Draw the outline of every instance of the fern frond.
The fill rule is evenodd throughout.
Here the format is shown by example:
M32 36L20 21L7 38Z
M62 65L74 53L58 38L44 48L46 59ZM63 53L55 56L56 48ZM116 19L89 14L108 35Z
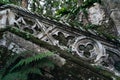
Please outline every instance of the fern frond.
M19 72L15 72L13 73L9 73L4 77L0 80L27 80L27 78L26 74L22 74Z
M19 55L15 55L11 57L8 61L5 67L7 68L8 67L16 61L17 58L18 60Z
M36 64L34 66L38 68L41 68L48 67L52 69L54 69L55 65L54 67L54 63L46 58L42 59L39 61L34 63Z
M31 67L32 68L28 68L24 70L21 70L21 73L26 74L26 75L30 73L39 74L39 75L43 75L40 69L39 68Z
M41 53L34 56L29 57L18 62L10 71L10 72L17 68L18 67L22 66L23 65L27 65L31 63L32 62L37 61L49 56L53 55L53 53L51 52L47 52L45 53Z
M5 67L7 68L8 67L15 63L18 58L21 57L25 57L23 56L32 54L32 51L26 51L28 50L24 51L19 54L15 54L9 58L7 63Z
M37 74L42 75L41 69L47 68L46 67L50 69L54 69L54 64L46 58L39 60L36 62L31 62L35 64L33 65L31 64L23 66L19 69L19 71L25 74L33 73ZM14 71L16 71L15 69ZM17 67L17 69L18 69L18 68Z

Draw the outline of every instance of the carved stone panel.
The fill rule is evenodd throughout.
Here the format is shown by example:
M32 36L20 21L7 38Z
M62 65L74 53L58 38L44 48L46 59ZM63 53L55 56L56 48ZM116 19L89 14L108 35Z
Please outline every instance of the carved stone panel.
M79 55L80 57L84 58L84 59L94 63L99 63L103 60L101 59L107 57L104 46L99 42L95 40L84 36L79 36L81 37L77 37L74 42L73 44L72 42L71 48L72 46L72 51Z
M101 38L101 37L96 34L97 35L94 35L86 31L75 29L77 28L72 28L69 26L65 24L57 22L41 16L39 16L28 11L14 6L10 6L13 8L9 9L7 6L7 9L3 7L2 8L0 11L0 28L3 28L7 26L7 25L11 25L20 29L21 30L33 35L39 39L49 43L50 44L55 45L59 47L64 50L70 50L70 52L77 55L87 61L90 62L91 65L95 65L100 66L104 69L106 69L113 72L114 73L120 74L120 72L118 68L117 68L120 61L120 59L118 55L120 55L120 51L119 48L120 46L117 46L114 44L113 43ZM8 46L14 46L18 47L14 44L17 44L17 38L15 38L11 39L9 34L9 36L6 36L7 39L12 40L13 43ZM27 49L31 49L30 46L30 45L22 45L20 43L17 45L23 46ZM40 47L35 47L34 45L35 49L37 49ZM28 43L30 44L30 42Z

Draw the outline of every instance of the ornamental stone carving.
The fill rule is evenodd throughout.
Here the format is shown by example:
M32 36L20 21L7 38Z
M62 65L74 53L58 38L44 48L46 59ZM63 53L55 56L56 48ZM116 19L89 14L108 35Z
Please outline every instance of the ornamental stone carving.
M105 49L101 43L95 40L84 36L79 36L81 37L77 37L74 42L71 46L72 47L72 51L79 55L81 57L88 61L92 62L93 63L99 63L103 60L101 59L107 57L107 55L105 51Z
M110 42L103 34L102 36L95 33L90 30L87 31L83 29L78 29L74 27L69 26L68 24L62 23L59 22L55 20L50 20L52 19L43 16L39 16L22 8L17 7L12 5L6 5L1 7L0 8L0 28L4 28L11 25L18 28L23 31L33 35L39 39L49 43L50 44L55 45L59 47L64 50L68 50L72 53L73 53L87 61L91 63L89 64L99 65L97 66L102 66L103 69L106 69L115 73L120 74L120 72L118 68L115 66L119 66L116 63L120 62L120 57L119 59L120 53L120 42L112 40ZM18 46L15 45L16 38L13 38L14 40L7 36L6 38L8 38L12 40L12 46L14 45L19 48L20 42ZM0 43L2 45L4 45L6 43L4 41L1 40ZM28 48L26 46L22 46L26 49ZM38 49L39 47L35 48ZM117 45L114 44L117 43ZM11 49L11 48L12 47L8 48Z

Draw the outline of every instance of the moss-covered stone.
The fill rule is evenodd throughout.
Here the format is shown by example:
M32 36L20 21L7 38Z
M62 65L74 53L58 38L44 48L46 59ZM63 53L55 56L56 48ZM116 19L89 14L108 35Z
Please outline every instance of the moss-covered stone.
M108 71L106 75L106 71L105 71L101 69L99 69L90 65L89 64L89 63L80 58L75 57L70 53L68 51L62 50L58 47L53 45L51 45L43 41L41 41L41 40L26 32L25 32L13 27L8 27L7 29L8 31L17 35L21 37L34 43L38 45L39 45L39 46L54 52L56 53L60 53L60 56L64 57L66 60L78 65L84 67L86 69L88 69L93 73L100 76L102 78L104 79L102 80L112 80L111 76L115 76L109 72Z

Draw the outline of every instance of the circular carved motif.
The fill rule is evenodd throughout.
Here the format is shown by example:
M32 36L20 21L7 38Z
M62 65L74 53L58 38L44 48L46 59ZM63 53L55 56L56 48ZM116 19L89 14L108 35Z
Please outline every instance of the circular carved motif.
M70 46L71 46L73 52L74 52L81 57L86 60L90 60L88 61L96 63L101 62L103 57L105 58L105 56L107 56L105 52L105 50L101 43L93 39L83 36L81 37L77 37L74 41Z

